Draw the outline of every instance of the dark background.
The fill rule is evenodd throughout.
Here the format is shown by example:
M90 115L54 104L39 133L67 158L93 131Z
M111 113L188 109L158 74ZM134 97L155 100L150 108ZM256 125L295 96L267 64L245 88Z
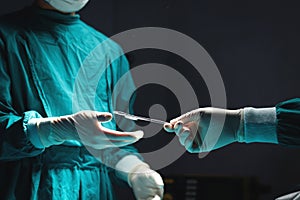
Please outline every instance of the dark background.
M299 74L300 54L299 50L300 40L300 3L293 1L266 0L262 1L254 0L250 1L198 0L92 0L80 13L83 20L108 36L133 28L152 26L170 28L181 32L191 37L201 44L209 53L217 65L224 81L226 89L228 108L238 108L247 106L260 107L272 106L281 101L299 96ZM185 154L169 166L159 170L164 177L171 175L194 174L209 176L223 176L256 177L260 183L270 187L270 191L259 199L272 199L293 189L295 185L300 184L300 149L295 149L267 144L232 144L225 148L214 151L203 159L199 159L197 155ZM187 77L197 93L200 106L210 106L210 98L201 76L197 76L189 64L175 55L157 50L140 50L128 54L132 67L147 63L163 63L176 69ZM177 101L170 91L157 85L149 85L138 89L135 109L138 114L147 115L149 107L154 104L164 105L170 119L180 114ZM162 131L160 133L137 144L141 152L146 152L160 148L170 140L173 136ZM0 9L1 14L8 13L31 4L33 0L11 0L2 2ZM123 194L121 199L132 198ZM212 193L218 192L211 188Z

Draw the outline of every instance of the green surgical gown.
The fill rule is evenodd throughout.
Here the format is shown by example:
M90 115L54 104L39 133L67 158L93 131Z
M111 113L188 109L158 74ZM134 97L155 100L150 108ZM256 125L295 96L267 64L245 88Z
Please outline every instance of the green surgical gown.
M277 135L279 144L292 147L300 147L300 98L295 98L283 102L276 105L277 117Z
M80 68L85 59L98 45L107 40L105 36L82 21L78 15L70 16L53 11L45 10L33 6L11 14L1 17L0 22L0 133L0 199L98 199L107 200L114 199L111 176L114 172L113 168L106 166L114 166L123 157L129 154L140 156L134 147L128 146L121 149L115 148L104 149L98 155L98 160L93 156L79 143L71 141L65 144L44 149L39 149L32 145L27 129L27 123L30 118L60 116L74 113L72 102L74 91L74 84ZM128 63L124 55L113 60L115 54L122 54L122 50L112 41L109 41L97 51L103 56L102 62L96 62L98 69L104 69L95 91L94 101L90 107L86 104L85 109L93 109L110 112L117 109L126 111L131 92L135 89L132 79L128 75L126 83L118 87L119 94L113 100L112 92L115 85L122 75L129 71ZM114 120L105 125L110 128L117 129Z

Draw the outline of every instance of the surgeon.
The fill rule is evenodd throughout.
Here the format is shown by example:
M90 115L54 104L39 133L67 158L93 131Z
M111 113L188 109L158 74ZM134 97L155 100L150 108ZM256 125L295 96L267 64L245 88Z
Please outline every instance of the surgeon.
M300 146L300 98L296 98L285 101L278 104L274 107L264 108L258 108L248 107L240 109L232 110L209 107L196 109L170 121L171 122L164 125L165 130L169 132L175 132L178 137L181 144L191 153L197 153L206 152L220 148L235 142L248 143L256 142L277 144L291 146Z
M235 142L248 143L256 142L278 144L293 147L300 147L300 98L295 98L279 103L275 107L263 108L254 108L250 107L234 110L222 109L210 107L197 109L182 115L172 120L164 125L165 130L169 132L175 132L178 137L181 144L191 153L199 153L208 152L225 146ZM300 190L294 192L277 198L276 200L283 200L300 199Z
M89 0L36 0L32 6L0 18L0 145L0 199L59 199L70 200L79 199L108 200L115 199L115 194L112 187L112 177L127 182L132 189L136 199L161 199L163 195L163 182L161 176L150 168L131 144L139 140L143 135L143 131L132 131L128 125L125 133L117 131L116 121L111 114L115 109L126 111L131 110L129 102L131 91L135 90L131 76L127 76L125 85L115 88L117 82L129 69L128 63L119 46L102 34L80 20L80 16L76 13L87 4ZM90 88L90 83L97 83L97 88ZM114 88L118 95L112 95ZM93 68L82 69L85 65Z

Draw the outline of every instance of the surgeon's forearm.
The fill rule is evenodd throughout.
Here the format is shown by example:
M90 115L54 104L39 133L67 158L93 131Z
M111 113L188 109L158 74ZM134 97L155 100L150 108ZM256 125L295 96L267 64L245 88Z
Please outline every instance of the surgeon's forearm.
M31 140L31 137L28 130L28 121L33 118L41 117L39 113L35 111L26 111L20 116L14 115L10 113L1 116L0 124L1 126L0 133L1 131L0 146L0 160L4 161L11 160L16 160L28 157L33 157L41 154L44 150L43 148L39 148L34 145Z
M137 167L142 165L145 166L149 167L149 165L140 160L137 156L133 155L128 155L123 158L117 163L115 169L116 167L116 175L121 179L128 183L130 185L129 177L131 172Z
M275 107L269 108L257 108L247 107L243 109L242 124L243 122L242 130L239 131L239 138L240 142L252 143L253 142L271 143L278 144L276 129L277 124L276 119L276 109Z

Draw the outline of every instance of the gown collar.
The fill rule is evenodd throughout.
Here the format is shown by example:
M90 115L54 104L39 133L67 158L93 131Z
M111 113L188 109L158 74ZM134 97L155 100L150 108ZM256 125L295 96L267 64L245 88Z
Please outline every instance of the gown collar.
M33 14L37 15L37 17L42 17L50 21L62 24L71 24L76 23L80 21L80 15L78 14L72 15L68 14L64 14L60 12L53 10L51 10L43 9L35 5L31 7Z

